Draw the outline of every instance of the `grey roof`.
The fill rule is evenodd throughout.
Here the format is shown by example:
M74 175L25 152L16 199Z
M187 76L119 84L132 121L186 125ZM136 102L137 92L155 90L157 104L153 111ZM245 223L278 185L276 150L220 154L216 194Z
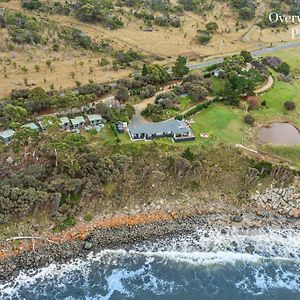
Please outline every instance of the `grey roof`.
M15 131L10 129L6 129L8 130L5 130L1 132L0 133L0 137L4 139L11 138L15 133Z
M77 125L81 123L85 123L85 121L83 117L82 116L78 116L73 119L70 119L70 120L72 124L73 125Z
M32 123L25 124L21 127L24 128L28 128L34 130L38 130L39 128L35 123L31 122Z
M61 117L60 120L61 124L71 123L70 122L70 121L68 117Z
M89 114L91 115L87 115L87 118L90 122L95 121L100 121L102 120L102 116L98 114Z
M132 135L139 134L148 134L146 135L160 134L166 132L170 132L173 134L180 134L191 133L192 131L184 121L174 120L168 120L170 121L166 121L154 123L141 123L129 124L128 129Z

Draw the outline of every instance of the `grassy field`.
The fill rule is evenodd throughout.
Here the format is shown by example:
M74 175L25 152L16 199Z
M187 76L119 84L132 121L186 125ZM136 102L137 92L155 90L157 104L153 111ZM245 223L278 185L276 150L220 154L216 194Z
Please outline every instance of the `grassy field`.
M262 150L275 156L285 161L287 160L288 161L293 165L299 169L300 169L300 146L282 146L266 145L262 145Z
M184 12L182 18L182 26L178 28L156 26L152 32L146 32L141 29L144 25L142 21L135 18L131 15L124 14L124 28L117 30L109 30L98 24L90 24L81 22L70 16L52 15L21 9L20 0L11 0L7 2L0 1L0 8L25 12L26 14L52 21L59 26L78 28L91 37L93 41L100 41L107 40L114 50L125 50L132 49L145 55L155 62L165 65L169 65L175 61L178 55L183 55L187 57L189 62L227 55L246 49L250 50L262 47L262 40L267 46L291 39L285 30L274 34L270 28L262 31L252 26L258 19L240 23L240 29L236 30L237 15L224 1L215 2L213 10L208 14L203 16L190 12ZM0 60L9 59L18 66L26 66L28 70L25 75L19 68L14 69L11 65L0 64L0 70L7 69L7 77L1 76L0 81L0 98L9 95L11 89L22 88L26 87L24 77L28 80L29 85L42 87L47 90L53 85L57 89L75 87L75 82L70 76L70 72L76 72L75 80L85 84L92 80L96 82L114 81L128 76L132 69L114 71L111 67L99 67L97 61L102 58L90 52L65 48L56 53L48 47L33 45L15 45L14 51L9 51L4 47L8 39L7 30L0 28ZM206 23L217 20L219 27L218 32L214 34L209 44L201 46L196 40L197 30L204 28ZM265 1L259 0L258 12L270 11ZM52 59L54 68L50 73L45 64L47 59ZM84 63L83 67L76 68L76 63L80 61ZM35 71L35 64L40 64L40 72ZM90 75L90 68L95 69ZM111 57L107 57L112 64Z

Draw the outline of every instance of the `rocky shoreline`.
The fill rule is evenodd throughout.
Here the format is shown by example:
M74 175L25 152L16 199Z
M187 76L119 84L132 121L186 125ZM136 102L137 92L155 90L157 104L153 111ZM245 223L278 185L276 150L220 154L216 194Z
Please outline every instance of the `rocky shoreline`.
M275 226L284 227L288 226L296 229L300 229L299 219L283 216L275 212L267 210L252 210L246 209L238 214L237 211L209 212L204 213L198 211L192 212L170 213L168 217L164 218L157 214L157 218L147 222L138 222L136 225L131 222L114 226L100 226L91 230L87 234L63 241L50 243L40 243L37 247L8 256L0 260L0 284L18 275L20 271L45 267L53 263L64 263L77 258L85 258L90 252L98 252L105 249L129 249L134 245L145 242L160 240L167 237L188 234L200 227L208 227L217 226L220 230L222 234L226 234L226 228L234 226L245 228L255 228ZM250 245L245 251L251 253L256 250Z

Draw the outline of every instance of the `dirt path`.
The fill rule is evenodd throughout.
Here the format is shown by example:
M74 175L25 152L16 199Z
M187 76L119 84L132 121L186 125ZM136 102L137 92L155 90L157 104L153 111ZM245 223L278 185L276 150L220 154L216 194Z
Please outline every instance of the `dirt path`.
M178 83L165 86L163 90L161 90L154 95L153 97L149 98L146 99L139 103L134 105L135 110L135 114L133 118L132 122L139 123L149 123L150 121L145 118L141 115L142 111L146 108L148 104L153 104L155 101L156 96L165 91L170 91L172 86L180 84L182 82L178 82ZM270 89L273 85L274 84L274 80L272 76L270 75L265 85L259 88L254 91L256 94L261 94L265 92ZM179 114L184 114L195 107L196 105L195 106L188 108L184 111ZM213 98L208 96L206 100L212 100Z
M133 106L135 110L135 114L133 118L132 122L139 123L149 123L150 121L146 119L141 115L142 111L146 108L148 104L154 104L156 97L160 94L167 91L171 91L172 90L171 88L177 85L181 84L181 80L180 82L173 83L163 87L163 89L158 91L153 97L149 98L148 98L137 104L133 105Z
M273 85L274 84L274 80L272 76L270 75L269 74L268 79L266 83L263 87L260 88L255 90L256 95L257 94L261 94L269 90Z

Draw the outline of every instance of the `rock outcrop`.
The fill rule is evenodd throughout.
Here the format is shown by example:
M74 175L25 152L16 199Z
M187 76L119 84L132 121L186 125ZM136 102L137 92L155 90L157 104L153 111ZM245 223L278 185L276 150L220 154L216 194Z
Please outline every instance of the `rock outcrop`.
M264 191L266 192L260 192L258 191L250 198L258 203L261 206L275 210L282 214L286 214L292 217L296 218L300 218L300 194L294 186L282 188L277 188L272 185L272 186Z

